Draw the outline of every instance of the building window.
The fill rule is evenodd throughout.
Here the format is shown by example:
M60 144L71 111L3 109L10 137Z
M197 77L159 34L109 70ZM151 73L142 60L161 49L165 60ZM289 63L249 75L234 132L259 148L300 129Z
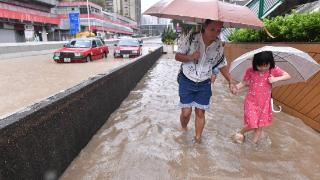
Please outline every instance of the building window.
M80 7L80 14L87 14L87 12L88 12L86 7Z

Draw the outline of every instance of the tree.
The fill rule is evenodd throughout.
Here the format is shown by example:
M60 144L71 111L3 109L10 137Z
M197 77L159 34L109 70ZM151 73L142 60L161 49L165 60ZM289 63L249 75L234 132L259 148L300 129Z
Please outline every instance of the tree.
M164 44L169 45L173 44L175 39L176 39L176 33L172 30L174 29L168 28L166 30L165 28L161 36L161 40Z

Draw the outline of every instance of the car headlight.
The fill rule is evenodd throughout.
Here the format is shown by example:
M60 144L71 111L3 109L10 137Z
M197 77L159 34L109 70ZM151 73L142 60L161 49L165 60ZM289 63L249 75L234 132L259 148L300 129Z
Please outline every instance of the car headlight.
M119 53L120 53L120 50L117 50L114 52Z
M59 57L60 56L60 52L55 52L54 55L55 56Z
M73 54L75 55L73 56L79 56L77 57L82 56L82 54L78 52L77 52Z
M139 52L137 50L133 50L132 53L137 54Z

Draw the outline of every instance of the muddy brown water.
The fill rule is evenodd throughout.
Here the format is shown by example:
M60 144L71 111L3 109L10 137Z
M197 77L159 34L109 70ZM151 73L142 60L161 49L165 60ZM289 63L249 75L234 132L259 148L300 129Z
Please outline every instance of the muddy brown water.
M320 138L319 134L304 124L301 120L283 113L274 114L274 124L264 129L262 138L257 146L248 141L242 145L234 144L229 137L242 126L242 110L243 92L238 96L234 96L229 93L225 80L220 75L213 87L213 96L211 100L211 107L206 113L206 125L204 130L202 142L198 144L193 142L194 130L194 114L189 124L189 131L185 133L180 132L177 84L176 80L179 64L169 55L164 55L139 83L122 104L108 119L108 120L76 158L60 178L62 180L98 180L112 179L116 180L135 179L153 180L160 179L268 179L318 179L320 175Z
M35 54L32 56L24 56L17 54L15 58L5 58L0 60L0 120L18 111L28 110L27 106L30 106L38 102L76 85L98 74L107 73L115 68L131 62L135 60L134 58L126 59L121 58L113 59L113 47L111 46L111 51L106 59L101 59L87 63L62 63L60 64L56 63L52 60L53 52L48 54ZM147 40L143 48L143 54L147 54L149 50L153 50L159 46L159 44L150 44Z

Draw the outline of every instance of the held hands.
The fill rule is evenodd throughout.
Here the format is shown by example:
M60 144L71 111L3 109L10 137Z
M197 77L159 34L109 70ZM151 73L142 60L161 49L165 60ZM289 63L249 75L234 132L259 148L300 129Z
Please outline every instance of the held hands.
M241 89L246 86L246 82L240 82L235 85L233 86L235 87L234 92L233 94L237 94L239 91Z
M242 88L241 85L241 83L239 83L235 85L237 92Z
M229 88L231 92L231 93L235 95L238 91L238 87L234 84L230 82L229 84Z

